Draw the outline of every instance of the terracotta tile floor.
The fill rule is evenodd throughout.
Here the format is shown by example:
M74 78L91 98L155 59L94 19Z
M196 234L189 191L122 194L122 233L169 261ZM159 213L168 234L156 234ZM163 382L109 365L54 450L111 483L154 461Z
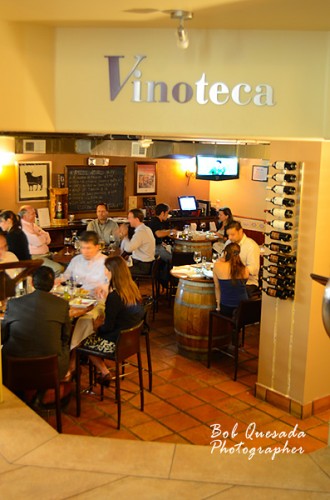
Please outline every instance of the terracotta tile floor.
M242 441L250 448L257 446L265 447L284 446L287 437L281 435L273 436L274 431L288 433L298 423L298 430L305 431L306 437L289 439L289 446L303 447L306 453L327 446L329 411L324 412L303 421L296 419L284 411L254 397L254 385L256 381L257 361L249 362L249 372L243 364L239 369L237 383L232 380L233 368L232 361L228 358L215 358L211 369L207 369L205 362L191 360L178 354L173 324L172 310L162 295L160 303L160 309L151 325L151 343L153 366L153 393L145 392L145 412L139 411L139 396L123 393L122 421L121 430L116 431L116 406L114 402L113 387L105 391L106 397L102 403L99 399L99 387L95 388L96 395L82 394L82 413L80 418L75 418L75 401L74 396L63 414L63 433L127 439L208 445L212 439L210 424L221 424L221 430L228 432L227 447ZM245 349L255 353L258 346L258 327L254 326L247 329ZM247 438L253 421L256 425L256 431L265 433L269 431L272 435ZM122 387L135 390L137 377L133 377L122 382ZM86 388L88 379L87 366L82 366L82 386ZM143 343L143 364L147 366ZM148 375L144 373L145 388L147 387ZM54 417L50 416L48 421L54 426Z

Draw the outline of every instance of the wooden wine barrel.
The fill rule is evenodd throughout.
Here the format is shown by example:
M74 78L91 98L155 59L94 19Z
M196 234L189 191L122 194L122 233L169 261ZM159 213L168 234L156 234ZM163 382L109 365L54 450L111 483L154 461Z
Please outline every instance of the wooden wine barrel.
M212 246L215 240L208 240L206 239L201 241L187 240L175 239L174 247L174 251L182 253L200 251L202 256L206 256L209 262L212 258Z
M174 328L178 344L179 352L183 355L193 359L203 359L207 358L208 344L209 311L215 309L216 305L215 296L214 283L209 281L194 281L190 279L180 278L175 299L174 310Z

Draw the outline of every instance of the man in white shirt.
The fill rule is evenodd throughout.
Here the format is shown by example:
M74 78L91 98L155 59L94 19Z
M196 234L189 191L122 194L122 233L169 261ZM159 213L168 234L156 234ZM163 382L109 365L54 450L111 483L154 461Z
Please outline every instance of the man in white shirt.
M132 253L133 266L130 269L132 276L139 274L150 274L152 263L155 259L155 239L151 229L143 223L144 216L142 210L138 209L134 209L128 212L128 220L131 227L135 229L133 237L129 241L128 234L128 228L124 223L120 227L119 236L123 239L122 244L122 249L128 253Z
M43 265L52 268L56 276L59 276L63 269L62 265L52 260L52 256L48 246L51 241L49 233L44 230L35 224L36 215L35 210L31 205L25 205L20 208L19 214L21 218L22 228L23 232L25 233L28 240L30 254L32 259L43 259Z
M100 252L99 242L97 234L92 231L85 231L80 236L80 254L74 257L61 277L56 280L56 284L62 281L70 279L71 277L76 281L81 282L84 289L91 291L105 284L106 280L104 269L104 263L106 256Z
M226 228L228 238L226 245L230 243L238 243L240 246L240 257L242 262L248 269L250 274L246 285L248 296L251 297L258 292L259 286L260 251L258 244L252 239L246 236L239 221L232 221Z
M86 230L96 232L99 238L99 241L104 241L106 245L108 245L115 242L119 247L118 224L109 217L109 213L107 209L107 205L104 203L100 203L97 205L96 212L97 218L89 223Z

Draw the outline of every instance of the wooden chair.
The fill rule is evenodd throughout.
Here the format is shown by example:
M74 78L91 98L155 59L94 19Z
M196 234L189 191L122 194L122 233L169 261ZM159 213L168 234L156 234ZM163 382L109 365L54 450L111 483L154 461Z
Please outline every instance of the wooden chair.
M194 264L194 252L178 252L174 251L172 254L172 267L177 266L189 265ZM171 305L178 285L179 279L175 277L170 274L168 291L169 289L169 295L168 299L169 301L169 305Z
M212 350L217 350L226 355L234 359L234 380L237 380L237 374L239 361L240 333L242 332L241 346L244 344L245 326L260 322L261 312L261 298L255 299L249 299L241 302L237 310L237 314L232 318L225 316L219 311L210 311L209 316L208 354L207 361L208 368L211 367ZM228 350L229 345L233 345L233 351ZM247 360L255 359L255 356L249 356ZM217 324L216 330L214 325L215 321Z
M28 276L33 274L36 269L40 267L43 263L43 259L37 259L33 260L30 260L11 262L0 264L0 301L4 300L8 297L15 296L17 284L24 280ZM9 269L22 269L13 279L5 271Z
M160 286L158 278L159 276L159 268L161 261L159 257L158 257L153 261L150 274L135 274L133 277L134 281L136 282L138 286L143 282L151 282L151 288L153 303L153 321L155 317L155 314L158 310L158 301L160 293Z
M122 330L119 335L116 345L114 353L106 353L100 352L83 345L76 349L76 393L77 415L79 418L81 411L81 392L80 369L80 355L91 355L99 357L105 360L111 360L115 362L115 376L110 379L115 381L115 396L117 404L117 429L120 430L121 418L121 388L120 379L130 374L123 371L123 364L127 365L132 364L126 360L135 354L137 357L137 364L139 379L140 407L142 412L144 409L144 393L143 386L142 363L140 349L140 336L143 329L144 321L142 320L139 324L130 329ZM101 400L103 400L104 394L104 386L101 384ZM90 369L90 388L93 384Z
M25 397L24 391L35 390L43 394L48 389L54 389L55 393L55 403L57 430L60 434L62 432L61 411L60 388L58 361L58 355L49 355L51 356L26 358L6 356L6 368L4 376L6 386L13 392L19 395L24 401Z

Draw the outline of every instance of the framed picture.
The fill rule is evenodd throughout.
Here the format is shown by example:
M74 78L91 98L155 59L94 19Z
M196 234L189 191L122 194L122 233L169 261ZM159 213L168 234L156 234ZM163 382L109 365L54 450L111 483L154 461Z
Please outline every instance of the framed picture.
M157 194L157 162L135 162L135 195L144 194Z
M17 176L18 198L18 202L30 201L49 200L49 193L51 174L51 162L46 161L44 162L18 162L17 167Z
M264 165L253 165L252 168L252 180L255 181L263 182L267 182L268 178L267 179L268 173L268 166Z

